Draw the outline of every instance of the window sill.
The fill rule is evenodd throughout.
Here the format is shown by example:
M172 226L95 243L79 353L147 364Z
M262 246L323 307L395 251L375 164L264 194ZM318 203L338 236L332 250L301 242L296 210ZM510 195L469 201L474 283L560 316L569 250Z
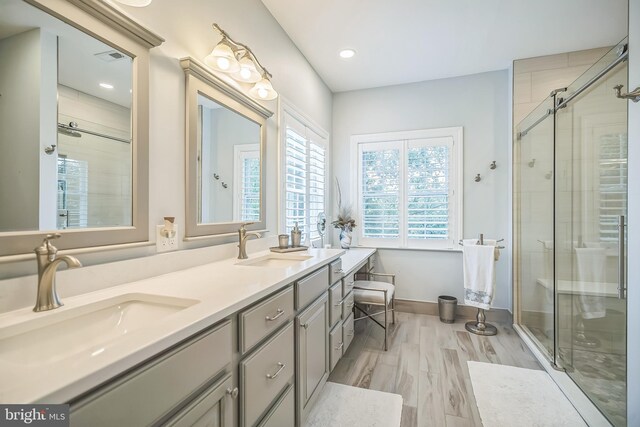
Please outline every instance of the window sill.
M395 247L379 246L369 245L371 246L363 245L357 245L353 248L370 248L380 250L389 250L410 251L414 251L437 252L447 252L462 253L462 248L407 248Z

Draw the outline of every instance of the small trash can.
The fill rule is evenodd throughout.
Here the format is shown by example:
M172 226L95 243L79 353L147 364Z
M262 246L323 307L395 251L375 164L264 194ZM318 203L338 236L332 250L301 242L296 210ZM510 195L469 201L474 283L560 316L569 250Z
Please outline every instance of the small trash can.
M446 323L454 323L455 321L456 314L457 298L450 296L443 296L438 296L438 301L439 317L441 322Z

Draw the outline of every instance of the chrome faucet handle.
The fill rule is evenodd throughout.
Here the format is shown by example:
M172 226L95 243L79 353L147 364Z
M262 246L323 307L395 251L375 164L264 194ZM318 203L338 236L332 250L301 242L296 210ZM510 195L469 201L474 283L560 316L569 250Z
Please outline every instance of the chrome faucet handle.
M35 249L36 253L42 255L48 255L49 261L53 261L58 250L51 242L51 240L60 238L62 234L58 233L54 233L50 234L47 234L44 239L42 244Z

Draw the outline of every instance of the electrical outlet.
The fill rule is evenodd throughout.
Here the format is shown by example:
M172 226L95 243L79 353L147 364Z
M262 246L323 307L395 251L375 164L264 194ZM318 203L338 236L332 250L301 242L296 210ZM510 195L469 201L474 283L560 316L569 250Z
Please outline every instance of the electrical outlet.
M165 234L165 225L158 225L156 235L156 248L158 253L171 251L178 250L178 225L174 224L173 227L174 235L171 237L167 237Z

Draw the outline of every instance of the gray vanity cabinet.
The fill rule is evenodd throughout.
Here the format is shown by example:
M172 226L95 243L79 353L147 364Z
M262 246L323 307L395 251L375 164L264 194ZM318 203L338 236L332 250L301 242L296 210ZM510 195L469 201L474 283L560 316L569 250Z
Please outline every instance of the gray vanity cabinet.
M298 425L301 425L313 403L317 398L329 374L328 333L328 296L326 292L296 318L297 348L297 373L296 377L297 395L297 409Z
M208 388L166 423L166 427L233 427L233 406L229 400L233 398L237 392L237 388L233 388L233 382L231 374L229 374Z
M275 400L281 395L286 388L293 384L294 368L294 332L293 325L291 322L273 337L240 362L240 423L242 427L256 426L273 405Z
M70 403L70 426L109 427L131 425L142 426L156 424L166 419L176 411L188 405L195 390L207 389L209 384L229 372L232 359L233 333L232 322L226 321L221 324L199 333L123 375L114 379ZM220 394L227 389L220 386L210 390L212 396L204 405L212 408L211 416L215 418L217 411L222 411L219 418L225 421L225 426L233 422L230 415L221 418L225 414L231 414L216 406L224 397ZM234 398L233 387L225 382L231 390L230 396ZM224 405L235 406L231 398Z

